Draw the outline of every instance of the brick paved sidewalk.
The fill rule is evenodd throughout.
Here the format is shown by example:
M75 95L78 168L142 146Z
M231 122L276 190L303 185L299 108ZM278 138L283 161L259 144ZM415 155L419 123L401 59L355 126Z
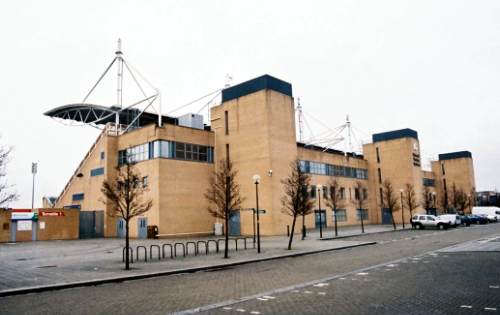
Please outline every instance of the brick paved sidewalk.
M148 262L143 262L143 252L139 253L142 261L132 264L132 270L128 271L123 270L122 255L123 239L101 239L66 241L47 241L10 244L0 244L0 259L2 266L0 273L0 292L20 288L45 286L85 281L182 270L186 269L207 267L225 264L238 263L256 259L277 257L317 251L338 249L346 247L362 245L367 242L343 240L318 241L319 231L310 231L306 240L300 240L300 236L296 234L292 252L285 249L288 240L287 236L262 237L262 252L259 256L253 248L252 238L247 239L249 249L241 251L243 242L238 243L239 251L234 251L234 241L230 243L230 259L222 259L222 249L217 255L211 247L211 253L206 256L203 250L198 256L194 256L191 247L189 255L185 258L179 253L179 257L174 259L166 258L158 261L156 249L153 247L153 259L148 258ZM143 245L147 247L149 256L149 246L153 244L160 245L166 243L183 242L206 239L206 238L189 239L132 240L131 245L134 249L134 257L136 246ZM358 226L339 229L339 236L356 235L361 231ZM366 226L366 233L377 233L392 230L391 226ZM325 229L323 237L333 237L333 229Z

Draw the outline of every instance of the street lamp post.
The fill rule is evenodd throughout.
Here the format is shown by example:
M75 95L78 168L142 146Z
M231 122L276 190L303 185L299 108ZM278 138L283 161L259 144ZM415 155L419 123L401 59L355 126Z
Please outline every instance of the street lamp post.
M401 208L402 222L402 227L404 230L405 226L404 217L404 213L403 196L403 189L400 189Z
M35 181L35 175L37 172L37 163L32 162L32 177L33 175L32 184L32 211L34 208L34 199Z
M319 209L318 210L319 216L320 234L320 240L322 237L322 220L321 205L321 201L322 185L317 185L318 195L318 205Z
M259 205L258 186L260 182L260 176L257 174L256 173L253 177L254 185L255 183L256 195L256 209L255 209L257 220L257 252L259 253L261 252L260 241L260 229L259 210Z
M470 215L472 212L472 205L471 194L468 194L468 201ZM465 216L465 212L464 210L464 214Z

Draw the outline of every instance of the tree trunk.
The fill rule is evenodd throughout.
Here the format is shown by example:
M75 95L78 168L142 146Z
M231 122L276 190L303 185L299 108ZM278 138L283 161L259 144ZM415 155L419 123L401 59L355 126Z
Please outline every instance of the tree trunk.
M390 214L391 212L391 220L393 225L393 229L396 230L396 225L394 220L392 208Z
M130 269L129 262L129 220L126 220L125 222L126 234L126 238L125 242L126 244L125 248L126 253L125 262L125 269L128 270ZM132 254L133 256L133 253Z
M294 230L296 222L296 219L297 215L294 215L293 218L292 226L290 235L289 239L288 248L286 249L291 250L292 242L293 242Z
M337 238L338 234L338 227L337 220L336 209L333 210L334 216L334 223L335 235Z
M361 225L361 229L362 233L365 233L364 226L364 218L363 220L364 215L363 211L361 208L360 213Z
M302 238L300 239L304 240L306 236L305 218L305 215L302 215Z
M229 228L228 224L229 220L229 213L227 213L225 219L225 245L224 254L224 258L229 258L228 253L229 234Z

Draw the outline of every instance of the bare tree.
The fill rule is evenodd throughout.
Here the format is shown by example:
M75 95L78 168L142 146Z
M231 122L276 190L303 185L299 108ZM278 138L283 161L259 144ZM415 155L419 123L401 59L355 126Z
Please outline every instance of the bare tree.
M395 193L394 189L390 180L387 179L383 181L382 188L382 208L388 209L390 211L391 219L393 226L394 230L396 230L396 225L394 219L393 213L396 211L400 210L400 206L398 200L398 198Z
M442 213L447 213L450 205L450 202L448 192L445 190L443 194L439 199L439 203L442 208Z
M293 218L291 231L287 249L291 251L295 226L297 217L301 215L304 216L311 213L313 209L313 203L307 191L307 190L303 188L308 186L310 182L310 175L306 173L301 169L299 160L295 160L290 165L291 171L289 175L280 182L283 184L285 195L281 198L282 208L282 212L289 215Z
M451 193L450 200L450 204L453 211L456 212L458 208L462 192L459 192L457 187L455 183L453 183Z
M431 191L429 187L427 186L423 186L422 194L421 205L426 211L432 208L433 208L433 199Z
M240 188L235 179L237 175L237 170L233 167L233 163L228 160L221 159L218 164L218 169L215 171L210 179L210 184L205 194L205 198L209 201L208 212L214 217L224 220L225 245L224 258L229 258L228 254L229 232L229 218L240 209L240 207L244 200L240 195Z
M5 147L0 147L0 207L3 207L7 205L11 202L17 200L18 196L15 192L12 192L12 186L8 185L8 183L2 178L7 176L6 167L10 153L11 153L11 148Z
M148 189L143 185L142 178L138 172L134 169L134 165L128 162L123 166L117 168L117 176L112 180L105 180L102 184L101 191L105 198L100 200L107 205L107 216L121 218L125 221L125 248L126 254L125 265L125 269L129 271L129 224L131 219L143 214L151 209L153 203L151 199L143 200L143 195Z
M336 236L338 236L337 212L337 210L341 209L345 207L345 203L342 197L340 186L337 180L338 179L336 179L332 177L329 183L330 189L328 196L326 198L325 197L327 206L331 208L333 212L334 218L335 237Z
M454 210L461 214L464 214L466 209L470 207L471 199L469 195L461 188L460 187L458 188L454 186L452 199L453 203Z
M367 197L368 199L366 185L362 183L364 182L358 181L356 181L354 188L355 188L355 197L353 201L352 202L355 206L357 211L358 211L360 217L361 229L362 233L364 233L364 212L366 211Z
M419 202L417 200L417 196L413 184L407 184L405 185L404 198L404 204L409 211L410 213L410 219L413 215L413 211L419 206Z

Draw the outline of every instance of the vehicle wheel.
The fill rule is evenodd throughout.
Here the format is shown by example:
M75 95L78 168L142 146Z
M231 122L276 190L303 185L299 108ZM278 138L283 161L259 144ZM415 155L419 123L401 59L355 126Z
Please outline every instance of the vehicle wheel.
M437 225L437 227L439 230L443 230L444 229L444 225L440 223L440 224Z

